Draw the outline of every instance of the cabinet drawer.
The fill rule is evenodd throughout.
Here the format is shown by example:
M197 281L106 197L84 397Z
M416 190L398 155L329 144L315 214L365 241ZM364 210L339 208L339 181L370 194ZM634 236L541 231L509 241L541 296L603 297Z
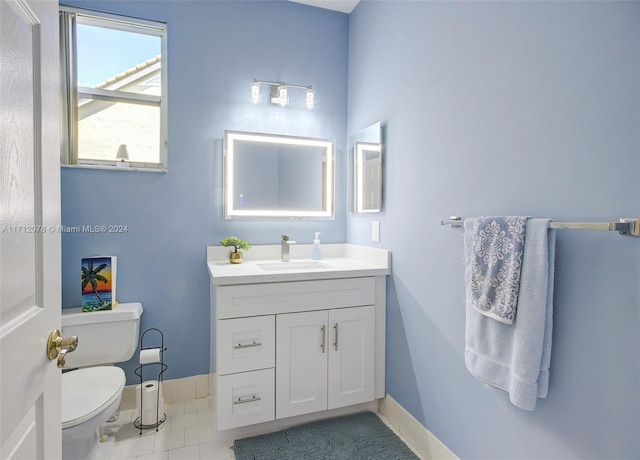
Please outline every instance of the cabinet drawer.
M223 286L216 288L216 311L217 319L262 315L266 312L275 314L356 306L371 305L375 303L375 277L352 278L272 283L249 285Z
M275 382L274 369L264 369L264 370L218 376L217 381L217 404L218 430L224 430L274 420L275 416Z
M217 322L217 375L224 375L234 373L275 367L275 315L269 316L263 316L221 320Z

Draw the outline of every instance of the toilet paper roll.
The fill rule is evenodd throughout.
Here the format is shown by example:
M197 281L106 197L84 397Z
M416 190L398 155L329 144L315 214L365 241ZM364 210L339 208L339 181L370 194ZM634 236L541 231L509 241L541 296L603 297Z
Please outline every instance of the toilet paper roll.
M156 409L149 409L147 410L142 410L140 417L140 423L145 426L152 425L156 425L159 421L163 419L163 412L161 411L156 412Z
M155 417L156 407L158 407L158 411L161 418L162 416L164 403L163 400L161 388L161 384L156 380L143 381L142 385L136 385L136 406L139 411L153 411L154 415L154 424L155 422ZM143 424L146 424L143 420Z
M152 348L150 349L144 349L140 351L139 360L139 364L147 364L160 362L161 348Z

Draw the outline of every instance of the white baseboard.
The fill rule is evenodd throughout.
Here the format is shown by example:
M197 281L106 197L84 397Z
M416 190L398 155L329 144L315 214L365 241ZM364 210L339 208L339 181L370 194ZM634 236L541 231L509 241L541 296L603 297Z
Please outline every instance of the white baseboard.
M195 399L205 398L209 396L209 374L204 374L180 379L164 380L162 386L163 399L165 404L188 401ZM127 410L136 409L136 395L135 391L136 385L129 385L124 388L119 410Z
M409 413L392 398L387 394L385 398L380 401L379 408L379 412L394 429L425 459L430 460L434 459L453 460L459 460L457 456Z

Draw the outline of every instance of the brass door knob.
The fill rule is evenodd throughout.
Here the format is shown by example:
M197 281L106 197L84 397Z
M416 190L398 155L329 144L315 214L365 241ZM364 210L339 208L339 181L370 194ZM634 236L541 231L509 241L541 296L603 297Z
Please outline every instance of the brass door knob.
M78 336L72 336L68 338L62 338L59 329L54 329L49 335L47 342L47 356L50 361L58 357L57 367L62 368L65 364L65 357L68 352L73 352L76 348L78 344Z

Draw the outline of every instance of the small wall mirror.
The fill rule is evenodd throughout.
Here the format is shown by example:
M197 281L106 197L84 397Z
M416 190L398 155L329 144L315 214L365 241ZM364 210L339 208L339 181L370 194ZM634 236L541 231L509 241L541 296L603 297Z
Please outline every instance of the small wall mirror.
M380 212L382 204L382 153L381 130L381 123L377 122L354 135L354 170L355 174L354 181L354 212Z
M334 217L334 144L333 140L232 131L225 131L224 146L224 218L292 218L329 219Z

